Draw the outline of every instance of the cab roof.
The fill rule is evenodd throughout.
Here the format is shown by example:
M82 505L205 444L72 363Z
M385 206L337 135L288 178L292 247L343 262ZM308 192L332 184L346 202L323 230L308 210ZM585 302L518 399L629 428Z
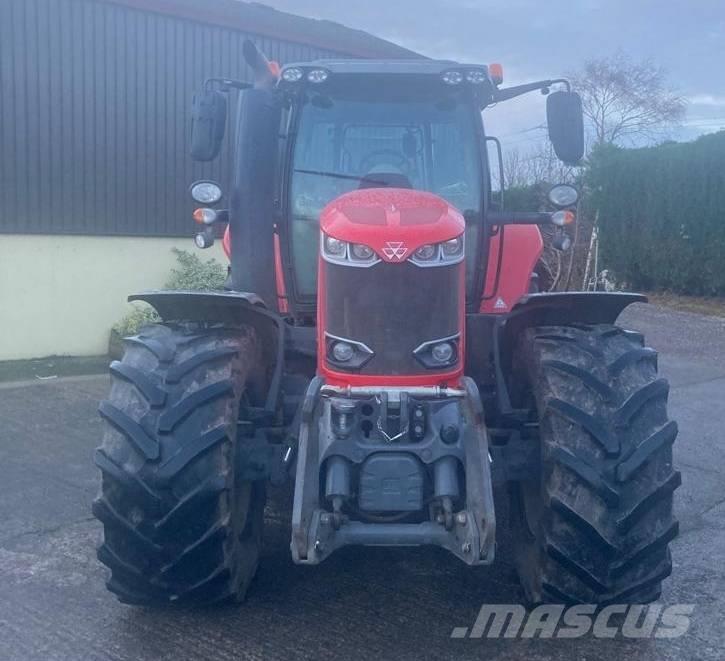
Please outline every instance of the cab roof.
M313 61L290 63L283 65L282 70L293 68L301 68L307 70L318 68L327 70L332 74L394 75L424 75L439 76L448 70L460 70L465 71L474 69L488 72L488 66L478 64L465 64L447 60L414 60L394 59L388 60L366 59L321 59Z

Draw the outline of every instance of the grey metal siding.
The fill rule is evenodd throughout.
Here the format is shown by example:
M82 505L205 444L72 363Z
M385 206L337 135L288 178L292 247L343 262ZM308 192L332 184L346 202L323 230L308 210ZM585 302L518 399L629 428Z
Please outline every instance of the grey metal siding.
M179 18L91 0L0 0L0 233L183 236L193 233L187 189L193 179L210 177L226 185L230 174L228 149L213 164L195 164L188 155L190 98L206 77L220 76L249 80L250 72L242 60L242 42L251 37L270 57L281 62L339 56L343 54Z

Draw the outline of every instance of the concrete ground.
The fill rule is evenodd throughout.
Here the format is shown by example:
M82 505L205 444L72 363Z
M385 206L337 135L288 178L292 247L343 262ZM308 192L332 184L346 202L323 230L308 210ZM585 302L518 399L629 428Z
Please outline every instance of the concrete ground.
M596 659L724 659L725 637L721 623L725 605L725 355L725 320L637 305L623 314L623 324L646 332L649 343L661 352L661 372L671 380L671 415L681 424L675 459L684 479L675 501L681 524L681 536L673 543L674 573L667 581L661 602L695 604L690 630L682 638L642 640L580 638L571 640L450 639L454 627L471 627L482 603L516 603L522 598L506 553L506 530L495 565L473 570L438 550L346 549L317 568L294 567L289 556L289 526L280 516L268 511L265 550L258 575L245 605L209 610L148 610L120 605L104 586L105 570L94 557L101 530L90 514L90 504L98 487L98 476L90 458L102 432L96 404L107 392L106 376L0 385L0 660L69 659L179 660L220 659L375 658Z

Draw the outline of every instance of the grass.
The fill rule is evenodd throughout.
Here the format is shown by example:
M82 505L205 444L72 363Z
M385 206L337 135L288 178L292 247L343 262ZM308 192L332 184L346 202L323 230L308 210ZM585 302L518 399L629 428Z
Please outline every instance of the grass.
M648 293L647 296L652 303L680 311L692 312L709 316L725 318L725 298L719 297L699 297L687 296L663 292L656 293Z

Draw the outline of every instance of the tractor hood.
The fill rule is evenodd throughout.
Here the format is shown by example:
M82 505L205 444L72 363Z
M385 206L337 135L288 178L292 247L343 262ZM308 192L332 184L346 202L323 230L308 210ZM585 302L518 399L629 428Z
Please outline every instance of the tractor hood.
M336 198L323 209L320 222L322 232L328 236L351 243L360 243L369 246L385 262L403 262L418 248L426 244L436 244L461 236L465 229L465 222L461 213L441 198L431 193L407 189L389 188L371 188L351 192Z

